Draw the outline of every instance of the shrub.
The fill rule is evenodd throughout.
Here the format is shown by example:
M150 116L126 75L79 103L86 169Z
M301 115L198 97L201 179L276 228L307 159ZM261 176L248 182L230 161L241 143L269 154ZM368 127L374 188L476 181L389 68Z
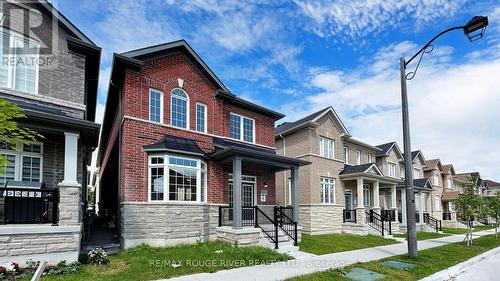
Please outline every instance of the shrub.
M77 262L73 262L69 264L67 264L65 260L58 263L57 266L50 269L46 272L45 271L44 275L62 275L74 273L78 273L82 268L82 267L81 263Z
M106 251L101 248L97 248L93 250L91 250L88 254L88 262L92 264L99 265L99 266L105 264L109 261Z

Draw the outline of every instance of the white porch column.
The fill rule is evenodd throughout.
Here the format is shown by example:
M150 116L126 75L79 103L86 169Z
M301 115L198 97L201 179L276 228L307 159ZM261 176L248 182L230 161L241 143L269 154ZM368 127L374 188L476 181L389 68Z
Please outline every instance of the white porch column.
M294 167L292 168L291 169L291 201L293 208L293 218L299 225L299 201L298 180L298 172L299 168L298 167Z
M419 223L423 223L423 216L424 212L423 212L425 204L425 200L421 191L418 191L420 203L419 210Z
M61 184L70 185L78 185L77 177L78 157L78 142L79 134L73 133L65 132L65 145L64 150L65 148L64 165L64 178Z
M361 178L357 178L357 198L356 215L357 223L362 224L366 222L366 211L364 205L363 186L363 179Z
M375 181L373 185L373 206L374 212L378 213L379 214L381 213L380 210L379 193L379 182L377 181Z
M235 156L232 161L233 169L233 228L241 228L242 226L242 184L241 177L242 173L241 168L241 164L242 160L240 156Z
M396 191L397 193L396 185L392 185L394 186L391 186L391 208L393 209L397 209L397 195Z
M404 188L402 189L401 190L401 202L402 224L406 225L407 223L406 206L406 189Z

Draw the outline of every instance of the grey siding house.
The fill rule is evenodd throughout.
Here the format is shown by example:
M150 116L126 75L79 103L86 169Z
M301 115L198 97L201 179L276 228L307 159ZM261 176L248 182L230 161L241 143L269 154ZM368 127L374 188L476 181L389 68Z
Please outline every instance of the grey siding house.
M97 147L100 126L94 122L100 57L101 51L95 44L47 1L30 1L21 3L16 1L1 1L0 13L3 17L0 28L2 65L0 65L0 98L18 105L26 117L18 120L19 126L33 129L43 136L35 142L13 146L0 139L0 152L9 161L0 175L0 263L13 262L25 263L28 258L56 263L62 260L74 261L78 259L82 234L82 217L85 200L86 168L90 164L92 151ZM33 20L42 23L35 27L28 26Z

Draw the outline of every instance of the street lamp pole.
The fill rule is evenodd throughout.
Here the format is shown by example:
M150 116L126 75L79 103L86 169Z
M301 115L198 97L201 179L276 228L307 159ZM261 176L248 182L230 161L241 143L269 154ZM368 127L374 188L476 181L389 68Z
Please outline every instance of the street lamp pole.
M442 35L450 31L455 30L462 29L470 42L472 42L482 38L488 23L488 18L484 16L475 16L464 26L453 27L443 31L435 36L407 61L401 56L400 61L401 89L402 107L403 139L404 147L405 178L407 226L407 233L408 253L410 257L417 258L416 216L415 218L415 197L413 185L413 160L411 156L411 149L409 115L407 89L407 85L406 81L414 78L424 54L432 52L434 48L432 42ZM418 62L414 71L406 73L406 68L409 63L420 55Z

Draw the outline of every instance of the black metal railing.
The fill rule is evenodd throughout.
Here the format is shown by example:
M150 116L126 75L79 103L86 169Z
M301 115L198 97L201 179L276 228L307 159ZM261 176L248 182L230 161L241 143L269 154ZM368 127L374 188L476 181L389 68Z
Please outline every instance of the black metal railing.
M274 211L277 215L277 219L278 225L284 233L288 236L294 241L294 245L297 246L298 244L298 238L297 240L298 235L297 222L292 219L293 215L293 208L291 207L276 207L275 206Z
M259 228L271 241L275 245L275 249L278 249L278 241L279 243L278 232L277 213L278 212L274 211L273 218L270 217L258 207L255 207L255 218L254 227Z
M0 210L4 210L0 217L0 224L36 224L51 223L54 225L58 225L58 214L59 194L58 189L42 189L20 188L10 188L0 188Z
M384 209L386 210L381 210L381 216L385 218L388 221L392 222L396 221L396 215L395 209Z
M219 226L232 226L233 224L233 207L231 206L219 206ZM246 206L242 207L242 226L254 226L255 224L255 206Z
M356 214L356 210L350 210L344 209L343 212L343 222L351 222L356 223L357 221Z
M386 234L392 234L392 231L391 222L385 219L384 217L377 213L372 210L368 211L370 212L366 212L366 220L368 225L377 231L381 233L382 237Z
M416 210L415 217L416 223L420 223L420 215L418 210Z
M403 222L403 219L402 212L398 212L398 222L401 223Z
M451 220L451 213L447 212L444 212L443 215L443 220Z
M428 213L424 213L423 216L424 223L425 223L432 228L437 232L442 230L441 220L439 220L429 215Z

